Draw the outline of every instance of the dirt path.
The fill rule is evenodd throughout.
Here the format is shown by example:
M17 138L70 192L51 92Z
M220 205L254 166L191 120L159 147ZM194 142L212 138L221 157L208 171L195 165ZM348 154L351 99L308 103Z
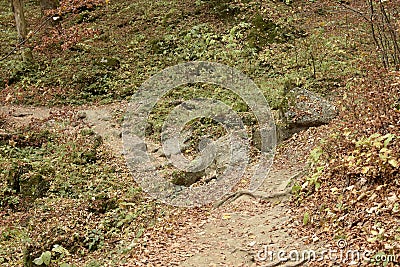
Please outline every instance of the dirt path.
M256 260L261 261L258 251L263 251L263 245L272 245L282 249L290 239L289 233L286 232L284 226L287 220L286 197L281 200L273 200L266 202L255 200L248 196L244 196L226 206L212 212L209 222L205 224L195 233L196 244L207 248L185 261L181 266L209 266L213 264L217 265L238 266L242 265L246 266L254 264Z
M233 202L211 211L209 218L205 222L201 222L199 226L187 233L193 240L191 244L199 251L189 256L180 266L273 266L279 263L279 258L275 255L269 253L276 253L280 250L288 252L295 249L300 251L306 249L303 240L298 240L291 236L290 208L288 207L289 195L277 198L273 198L267 201L253 198L249 196L242 196ZM281 170L274 168L269 177L259 190L267 195L278 192L282 192L287 186L290 178L296 173L292 170L285 169ZM298 261L293 261L281 264L289 266L302 263ZM195 249L191 247L187 251L194 251Z
M157 248L153 248L151 253L160 255L158 261L162 264L171 265L171 257L176 259L175 265L184 266L296 266L308 263L292 260L286 262L281 262L276 252L281 250L287 253L293 250L301 251L310 246L306 247L305 240L300 240L292 236L293 222L290 218L290 209L288 205L290 194L266 200L254 198L245 194L232 202L210 210L208 215L202 220L193 221L184 217L180 229L176 229L177 233L176 238ZM117 154L121 156L122 148L120 117L122 117L125 104L97 107L84 107L74 110L88 126L92 127L94 131L101 135L106 144ZM259 193L267 195L287 191L291 178L301 171L301 166L279 166L275 164L267 178L259 189ZM0 108L0 112L7 113L13 117L14 123L22 125L27 124L33 119L42 119L49 116L55 109L43 108L7 106Z
M276 254L281 250L287 253L294 250L300 252L311 248L310 245L305 245L306 239L300 240L292 236L293 223L290 215L291 211L289 206L290 194L266 200L255 199L250 196L244 195L230 203L211 210L207 219L195 222L184 221L179 231L182 236L181 241L175 240L170 244L172 246L167 251L181 259L178 266L275 266L279 265L289 266L308 265L301 260L293 260L286 262L281 261ZM122 151L122 146L119 137L119 129L111 119L115 108L111 107L93 110L86 109L87 119L98 133L102 135L116 151ZM267 178L257 192L263 195L272 195L276 193L287 191L292 178L302 170L302 166L279 166L275 164ZM165 266L170 264L168 257L166 257ZM163 254L154 249L153 253ZM170 245L165 244L164 250Z

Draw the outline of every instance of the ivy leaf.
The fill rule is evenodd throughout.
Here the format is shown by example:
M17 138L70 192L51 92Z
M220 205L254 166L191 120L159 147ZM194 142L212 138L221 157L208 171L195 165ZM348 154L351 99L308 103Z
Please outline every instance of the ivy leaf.
M373 146L379 149L384 145L379 141L375 141L374 143L373 141Z
M47 252L43 252L41 256L42 259L44 264L47 266L50 264L51 256L51 252L49 251L45 251Z
M69 251L61 246L56 244L52 250L53 252L57 252L63 255L69 255Z
M296 184L294 185L293 186L291 192L296 195L298 195L300 192L302 188L300 185Z
M316 183L315 181L315 190L317 190L321 187L321 183L317 181Z
M42 253L40 257L33 260L33 263L37 265L40 265L45 264L47 267L50 263L51 257L51 253L50 251L46 251Z
M38 265L42 265L43 263L42 257L37 257L39 258L35 258L33 261L34 264Z
M395 136L394 134L389 134L391 133L387 134L384 136L385 140L384 143L384 147L388 147L386 146L392 141Z

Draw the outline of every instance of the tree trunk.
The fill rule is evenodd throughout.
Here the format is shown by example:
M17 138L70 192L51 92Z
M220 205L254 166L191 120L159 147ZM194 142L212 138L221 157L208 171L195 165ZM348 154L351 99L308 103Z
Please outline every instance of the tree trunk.
M14 14L18 36L18 43L21 43L25 41L27 36L27 28L26 21L24 15L23 4L22 0L12 0L12 10ZM32 53L30 49L25 47L23 43L21 46L21 50L24 63L25 62L30 62L33 60Z

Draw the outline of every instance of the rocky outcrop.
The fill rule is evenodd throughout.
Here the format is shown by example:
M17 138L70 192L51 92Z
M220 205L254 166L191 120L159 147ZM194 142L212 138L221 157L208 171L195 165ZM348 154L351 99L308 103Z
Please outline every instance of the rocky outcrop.
M287 93L279 116L280 123L277 124L278 139L281 141L286 139L296 133L311 127L317 127L328 123L338 114L335 106L315 93L301 88L294 88Z

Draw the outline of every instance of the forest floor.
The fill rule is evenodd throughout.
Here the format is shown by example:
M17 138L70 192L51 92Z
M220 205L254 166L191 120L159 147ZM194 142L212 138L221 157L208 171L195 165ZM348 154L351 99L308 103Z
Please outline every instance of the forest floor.
M307 259L299 257L287 261L283 261L288 255L282 255L278 257L277 253L282 250L288 253L293 250L302 251L316 249L321 246L321 242L305 245L311 241L309 236L300 237L294 233L298 222L293 220L292 213L290 189L295 178L304 172L305 160L300 158L312 146L308 144L308 148L300 152L281 155L288 151L281 151L271 169L269 174L254 196L245 194L231 201L221 202L202 211L206 216L195 216L191 214L179 216L179 226L171 234L168 239L156 246L150 246L133 258L129 259L122 266L146 265L172 266L274 266L284 264L288 266L296 266L306 263ZM85 118L80 122L87 125L103 138L104 146L111 150L116 157L123 157L123 145L121 137L121 125L113 114L120 112L126 108L126 103L118 103L99 107L83 106L72 108L72 112ZM7 114L6 122L17 127L26 127L34 121L40 121L47 120L51 114L57 113L57 108L17 106L13 105L0 107L0 113Z
M0 1L0 103L0 265L9 267L20 266L80 267L121 266L347 266L351 263L360 266L398 266L400 261L400 73L394 61L398 53L393 38L399 12L395 1L292 1L202 0L146 1L63 0L56 13L42 16L37 1L23 1L31 35L24 45L33 51L34 62L22 62L17 48L14 18L7 1ZM275 115L284 111L287 91L297 87L311 91L336 104L338 115L329 124L305 130L278 144L271 172L256 192L243 194L212 204L191 208L169 206L143 192L127 165L123 152L122 127L129 102L143 83L166 68L190 61L216 62L238 69L256 83ZM255 138L257 127L251 108L242 97L225 88L207 84L187 84L162 95L147 118L146 138L160 148L161 131L169 113L189 99L210 98L223 102L243 119L247 131ZM189 123L193 131L186 154L193 159L201 135L219 139L225 131L216 121L200 119ZM382 53L370 32L369 14L381 32L379 39L389 54L386 68L382 68ZM178 178L162 154L158 154L166 178ZM298 259L296 252L316 250L318 260ZM352 259L339 257L348 252L369 253L368 257ZM234 189L242 192L249 180L247 173ZM279 257L279 250L292 253L287 261ZM60 22L48 23L55 14L60 17ZM325 255L323 250L333 250L340 255ZM386 10L392 15L385 17L381 10ZM370 3L376 7L371 15ZM251 152L257 151L253 142Z

